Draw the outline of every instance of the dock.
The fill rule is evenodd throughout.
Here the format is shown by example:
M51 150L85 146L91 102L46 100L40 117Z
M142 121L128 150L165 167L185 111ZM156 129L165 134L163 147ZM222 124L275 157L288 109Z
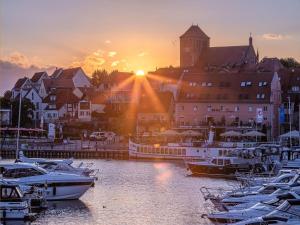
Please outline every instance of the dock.
M25 156L32 158L64 158L85 159L108 159L127 160L129 157L128 150L86 150L88 149L82 150L54 150L51 149L47 150L23 150ZM0 157L3 159L15 159L16 155L16 150L6 149L0 151Z

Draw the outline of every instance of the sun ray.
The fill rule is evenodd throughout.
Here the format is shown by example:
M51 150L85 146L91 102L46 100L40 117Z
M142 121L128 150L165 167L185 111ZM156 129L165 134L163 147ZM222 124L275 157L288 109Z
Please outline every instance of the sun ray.
M155 110L159 111L163 109L163 106L161 102L160 101L160 100L151 86L148 80L146 79L145 78L143 84L142 82L145 91L148 96L150 96L151 101L152 99L152 104L155 109Z

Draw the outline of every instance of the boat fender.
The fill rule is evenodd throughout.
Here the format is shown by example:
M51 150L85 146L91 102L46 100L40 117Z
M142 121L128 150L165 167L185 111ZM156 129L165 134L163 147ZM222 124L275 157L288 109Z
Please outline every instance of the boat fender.
M207 214L203 214L202 213L201 218L207 218L208 215Z
M53 196L56 196L56 187L54 183L53 190Z

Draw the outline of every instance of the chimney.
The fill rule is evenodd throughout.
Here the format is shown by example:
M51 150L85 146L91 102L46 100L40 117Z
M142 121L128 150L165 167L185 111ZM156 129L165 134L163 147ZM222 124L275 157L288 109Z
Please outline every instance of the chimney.
M252 46L253 42L252 35L250 32L249 42L249 46Z

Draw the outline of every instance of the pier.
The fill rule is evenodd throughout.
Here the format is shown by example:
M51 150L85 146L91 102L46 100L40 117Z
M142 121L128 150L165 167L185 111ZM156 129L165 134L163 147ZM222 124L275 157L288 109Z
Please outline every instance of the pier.
M50 150L23 150L24 154L28 157L33 158L62 158L89 159L112 159L125 160L129 158L128 150L74 150L54 150L48 149ZM5 150L1 150L0 155L3 159L14 159L16 156L16 150L6 149Z

